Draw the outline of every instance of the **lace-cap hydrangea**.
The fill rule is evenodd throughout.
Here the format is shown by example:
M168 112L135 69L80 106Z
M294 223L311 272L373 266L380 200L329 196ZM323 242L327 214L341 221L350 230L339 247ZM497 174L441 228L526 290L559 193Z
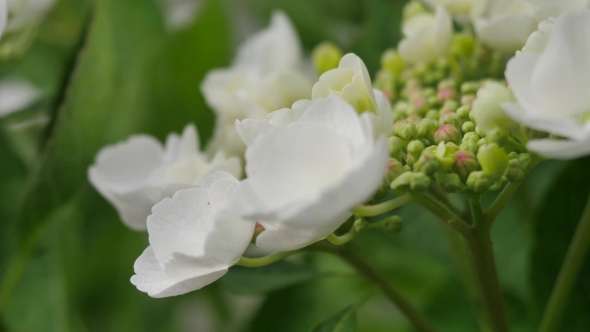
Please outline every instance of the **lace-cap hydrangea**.
M123 222L129 227L136 230L146 230L146 219L154 205L164 198L172 196L176 191L196 186L202 184L207 176L219 170L223 170L239 178L242 174L240 161L237 157L226 158L221 151L210 159L199 151L199 141L195 125L188 125L184 130L182 136L170 133L164 146L152 136L144 135L131 136L127 141L103 148L97 155L95 163L88 169L89 180L93 185L117 210Z
M243 180L232 202L233 207L245 218L258 221L266 228L257 238L256 245L264 249L283 251L297 249L322 239L336 230L351 214L350 210L357 205L365 202L377 189L383 179L388 158L386 138L375 136L369 113L358 114L350 104L334 95L314 101L301 116L298 121L272 129L256 138L246 151L246 169L247 179Z
M223 276L242 256L253 236L255 224L242 219L227 209L226 202L239 183L237 179L230 174L219 171L205 178L202 188L193 188L179 191L171 198L165 199L153 207L153 214L148 217L147 224L150 245L137 260L134 266L135 274L130 281L140 290L155 298L179 295L202 288Z

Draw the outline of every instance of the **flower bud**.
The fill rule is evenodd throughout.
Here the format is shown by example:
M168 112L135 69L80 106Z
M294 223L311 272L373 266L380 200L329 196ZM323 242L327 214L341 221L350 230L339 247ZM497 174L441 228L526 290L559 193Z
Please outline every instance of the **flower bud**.
M472 152L473 153L477 153L479 147L477 144L477 143L470 141L464 141L466 142L462 142L459 147L459 150L468 151Z
M391 157L398 160L401 160L403 156L403 148L405 145L403 141L399 138L395 136L393 136L388 138L388 141L390 152Z
M413 172L407 172L403 173L391 183L390 187L394 190L399 191L405 191L412 190L410 191L420 192L426 190L430 185L430 179L427 175L423 173Z
M425 118L430 119L436 121L438 121L440 117L440 115L439 111L431 109L426 113Z
M475 156L474 152L463 149L455 152L456 160L452 170L457 174L458 174L461 179L465 181L470 173L476 170L479 166ZM471 144L475 143L469 142Z
M462 142L466 142L469 141L475 143L477 143L481 138L474 132L467 132L463 137Z
M475 49L475 40L473 36L466 34L454 34L452 42L452 52L464 58L468 58L474 53Z
M494 143L500 146L504 146L506 142L508 137L506 131L500 128L495 128L487 132L485 137L487 142L490 143Z
M454 89L456 85L456 84L454 80L449 78L450 79L445 79L440 81L437 85L437 89L442 89L449 88Z
M428 100L428 97L424 96L420 96L413 100L412 105L412 109L414 113L419 114L425 114L428 110L430 108L430 104Z
M462 184L458 174L452 173L447 173L445 174L441 174L437 176L437 181L442 188L448 193L454 193L460 189Z
M415 125L411 123L405 123L401 124L397 133L398 136L405 140L411 140L417 137L417 129Z
M324 41L315 47L312 52L312 58L316 71L321 74L332 69L338 68L339 62L343 55L342 51L334 44L328 41Z
M410 153L409 152L406 156L406 164L410 166L412 168L416 161L416 158Z
M442 142L459 142L460 138L460 133L458 129L454 126L450 124L445 124L437 130L434 134L434 141L437 145L438 144Z
M476 171L470 173L466 182L467 186L472 192L477 193L481 193L485 191L492 186L494 182L489 176L485 174L481 171Z
M498 145L494 144L487 144L480 147L478 151L477 158L478 161L481 166L483 173L487 175L494 181L500 180L502 176L505 172L508 166L509 160L508 156Z
M515 99L509 89L500 83L491 82L488 83L477 92L477 97L473 103L471 115L477 125L483 132L487 133L492 130L498 128L505 128L509 130L513 130L519 126L506 115L500 105L505 102L513 102Z
M402 228L403 224L402 219L398 216L393 215L387 218L378 222L373 223L369 223L367 226L368 229L376 229L385 231L392 234L396 234L400 232Z
M408 153L409 153L418 158L419 158L421 154L424 149L425 148L423 143L421 141L417 140L414 140L409 143L408 142L407 149Z
M395 84L393 75L386 70L381 69L377 74L374 82L373 83L373 87L382 91L386 98L392 100L395 96Z
M524 166L522 162L518 159L511 159L508 164L508 166L504 175L504 176L508 181L512 182L516 182L520 181L525 178L526 170L526 166Z
M437 97L438 102L443 103L448 100L453 100L458 97L457 96L457 92L452 88L443 88L438 90Z
M460 90L462 94L476 94L479 89L481 84L478 82L471 81L469 82L465 82L461 84L461 86Z
M478 147L480 147L487 144L487 142L486 138L481 138L477 143Z
M518 155L518 159L520 160L524 167L528 167L531 161L531 158L529 154L525 153L520 153L522 154Z
M464 123L463 123L462 127L462 131L466 133L469 132L474 132L475 130L475 124L473 122L469 121L468 121Z
M456 156L455 155L456 149L450 146L446 145L442 142L440 142L436 150L435 155L436 159L440 162L443 170L447 170L451 168L455 164L456 160Z
M405 120L399 120L394 123L392 129L392 134L395 136L397 136L402 126L403 125L407 123L408 123L408 121L404 119Z
M467 94L469 95L463 95L461 98L461 105L470 107L471 108L472 108L474 100L475 100L475 95L471 94Z
M423 151L420 157L417 162L413 166L413 170L417 172L421 172L427 175L432 175L438 171L440 167L440 162L436 158L433 152L427 149Z
M460 106L456 111L457 116L463 121L467 121L470 120L470 116L471 108L467 106Z
M395 49L388 49L382 54L381 59L381 66L385 69L395 77L399 77L404 69L405 67L405 62L397 52Z
M452 113L441 114L441 116L439 120L439 125L442 126L446 124L450 124L458 128L462 127L461 126L461 122L458 117L454 112L450 112Z
M391 158L390 158L387 164L385 177L387 182L390 183L401 174L403 173L403 166L398 160Z

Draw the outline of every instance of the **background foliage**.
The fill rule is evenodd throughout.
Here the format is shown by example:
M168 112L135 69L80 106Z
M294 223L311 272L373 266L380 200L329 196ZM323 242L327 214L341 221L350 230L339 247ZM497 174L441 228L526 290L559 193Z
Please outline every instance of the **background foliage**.
M377 294L356 310L374 289L339 260L324 254L306 254L262 269L233 268L220 282L185 296L155 300L138 291L129 283L133 263L146 245L148 236L124 228L114 210L87 183L86 171L99 148L124 139L134 133L150 133L163 140L168 132L181 130L187 122L196 122L203 144L211 134L213 118L199 91L199 83L209 69L229 65L235 45L250 31L265 25L272 10L280 7L292 17L307 51L326 38L363 57L372 74L378 69L380 53L398 43L402 1L379 0L333 0L309 1L287 0L205 0L194 25L174 35L165 32L161 11L153 0L61 0L41 28L36 41L23 58L1 67L1 75L21 74L44 89L44 98L30 109L0 120L0 331L355 331L410 331L406 321L386 299ZM567 163L549 162L537 168L496 223L493 235L500 276L511 320L517 331L532 331L536 326L590 188L589 159ZM403 232L395 236L376 232L362 233L353 244L356 250L383 273L395 287L421 309L444 331L477 331L475 314L445 243L445 233L427 212L410 205L399 213L405 221ZM590 308L589 278L582 278L563 325L569 331L583 331L590 323L586 314ZM12 124L42 116L50 119L45 127L23 131L11 130Z

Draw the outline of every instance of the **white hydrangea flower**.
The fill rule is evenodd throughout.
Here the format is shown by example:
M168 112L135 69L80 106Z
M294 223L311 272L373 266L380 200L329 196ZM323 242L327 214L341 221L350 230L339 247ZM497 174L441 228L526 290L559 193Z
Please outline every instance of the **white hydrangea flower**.
M199 151L199 140L195 125L187 125L180 137L175 134L169 134L165 147L154 137L146 135L138 135L130 137L127 141L103 148L97 155L95 162L89 169L89 180L98 191L116 208L123 222L129 227L136 230L146 230L146 219L150 213L153 206L164 198L169 197L179 190L201 185L207 176L219 170L225 171L239 178L241 174L241 164L238 158L227 158L220 152L211 160Z
M56 2L56 0L7 0L9 15L7 30L14 31L22 29L40 22L51 9Z
M398 45L398 52L403 59L408 62L419 62L428 63L445 56L449 51L451 46L453 30L452 19L443 6L439 5L436 8L436 15L427 12L415 15L403 23L402 30L404 37Z
M450 14L455 15L466 15L470 13L471 8L473 0L430 0L430 4L431 3L436 6L439 5L443 6Z
M13 113L27 108L37 101L40 96L40 91L32 84L20 78L7 78L0 81L0 118L7 116Z
M305 75L305 66L297 33L286 15L281 12L275 12L272 17L270 26L246 40L240 47L233 64L230 68L213 70L206 76L201 87L202 91L207 102L217 115L214 136L208 147L209 151L224 151L229 155L242 156L245 147L235 129L235 120L250 119L264 119L268 113L291 105L296 101L302 99L309 99L313 81L310 75Z
M171 31L181 30L191 25L195 18L202 4L203 0L159 0L161 6L165 16L166 27Z
M141 291L152 297L158 298L179 295L202 288L220 278L238 261L248 246L254 233L255 223L243 220L226 207L226 201L239 183L237 179L230 174L219 171L207 178L202 188L193 188L179 191L171 198L167 198L153 207L153 214L148 217L147 224L150 245L136 261L134 265L135 274L130 281Z
M545 46L537 39L534 47L528 48L540 50L540 53L526 52L518 54L509 61L505 75L515 96L517 103L508 103L502 105L507 114L516 121L528 127L560 136L566 138L561 140L553 139L535 139L528 142L527 148L543 156L559 159L571 159L590 154L590 123L589 119L590 105L590 95L586 88L590 86L590 49L586 46L590 45L590 11L567 12L554 20L552 30L549 24L542 24L547 41Z
M377 112L377 104L371 83L371 80L367 69L363 61L355 54L349 53L342 57L337 68L327 71L321 75L318 82L313 86L312 95L313 100L333 95L340 97L352 105L359 113L367 110Z
M308 100L300 100L293 104L291 108L286 108L270 113L264 120L254 119L236 120L236 127L237 131L244 143L248 146L252 145L254 141L257 137L270 131L277 126L282 126L297 122L313 101ZM371 120L373 124L375 134L386 136L390 134L393 123L393 115L390 102L380 90L375 89L373 90L379 111L379 115L370 113Z
M534 31L538 23L552 16L557 16L562 13L568 11L578 10L588 6L588 0L534 0L530 1L524 0L474 0L471 13L472 18L478 37L488 46L503 52L512 53L522 48L525 44L530 34Z
M324 238L335 230L351 215L350 210L357 205L365 202L377 189L383 178L388 158L388 149L385 137L375 138L370 112L359 115L351 105L336 96L329 96L313 102L296 122L275 127L256 138L246 151L246 167L247 179L241 183L232 202L233 206L244 218L257 221L266 228L257 238L257 246L270 250L283 251L297 249Z

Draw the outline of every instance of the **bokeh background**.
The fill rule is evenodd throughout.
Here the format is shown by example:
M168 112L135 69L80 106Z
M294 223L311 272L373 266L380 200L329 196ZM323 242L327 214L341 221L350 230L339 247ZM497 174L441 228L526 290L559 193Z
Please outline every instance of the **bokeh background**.
M133 272L133 263L147 245L147 234L134 232L123 226L113 208L87 183L86 171L100 147L122 140L135 133L149 133L163 140L169 132L180 131L190 121L197 125L203 146L211 135L214 118L198 88L207 70L229 65L237 45L249 34L265 26L273 9L284 9L296 26L307 54L318 42L329 40L364 59L372 75L378 70L381 52L398 44L403 0L201 0L196 21L185 29L171 33L165 27L162 10L154 0L60 0L38 30L35 38L23 54L0 63L0 76L23 76L42 89L42 98L28 109L0 119L0 331L147 331L308 332L313 326L361 298L374 288L337 259L323 254L304 254L262 269L232 268L226 277L205 289L175 298L151 299L128 282ZM570 162L547 162L533 172L494 227L494 244L510 320L516 331L532 331L538 321L584 203L590 191L589 160ZM403 207L404 230L396 236L372 231L360 235L353 243L358 252L387 276L390 282L431 318L442 331L478 331L475 314L445 242L445 234L433 217L416 206ZM358 313L359 332L411 331L406 321L384 297L376 295ZM590 271L587 264L564 323L568 331L584 331L590 324ZM10 53L12 49L0 48L0 54Z

